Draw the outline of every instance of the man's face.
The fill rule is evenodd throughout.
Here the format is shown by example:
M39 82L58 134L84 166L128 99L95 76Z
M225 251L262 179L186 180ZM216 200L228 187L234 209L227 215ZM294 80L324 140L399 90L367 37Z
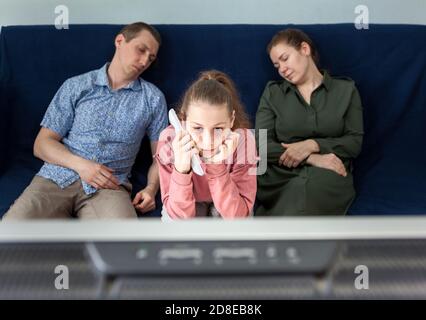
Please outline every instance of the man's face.
M137 36L128 42L127 42L122 34L118 35L115 40L116 50L118 61L123 71L127 76L129 78L136 78L146 70L152 63L156 59L159 48L159 45L150 32L146 30L142 30Z

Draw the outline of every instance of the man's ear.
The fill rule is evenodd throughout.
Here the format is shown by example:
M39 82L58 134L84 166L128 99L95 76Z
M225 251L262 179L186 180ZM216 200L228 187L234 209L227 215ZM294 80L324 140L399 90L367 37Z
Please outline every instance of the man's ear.
M125 41L124 35L123 37L123 34L118 34L115 39L115 47L118 48L122 45L121 44Z

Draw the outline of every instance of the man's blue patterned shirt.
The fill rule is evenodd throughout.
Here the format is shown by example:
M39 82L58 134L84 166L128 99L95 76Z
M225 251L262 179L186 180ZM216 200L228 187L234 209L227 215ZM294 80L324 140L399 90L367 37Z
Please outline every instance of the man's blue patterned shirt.
M142 139L146 133L151 141L157 141L162 130L167 127L167 105L163 94L156 86L140 78L130 83L124 88L113 91L110 87L107 74L108 63L101 68L66 80L52 100L41 123L43 127L53 130L62 137L62 143L73 153L86 159L95 161L115 170L114 174L121 183L127 182L138 152ZM37 174L53 181L63 189L81 178L76 172L70 169L48 163L45 163ZM83 187L86 194L93 194L97 190L83 181Z

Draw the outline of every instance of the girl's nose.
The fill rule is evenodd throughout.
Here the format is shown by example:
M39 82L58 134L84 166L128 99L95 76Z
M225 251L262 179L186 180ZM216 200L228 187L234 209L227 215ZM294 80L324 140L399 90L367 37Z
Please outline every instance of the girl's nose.
M205 149L212 149L214 145L214 135L213 135L209 132L207 130L203 133L202 138L202 148Z

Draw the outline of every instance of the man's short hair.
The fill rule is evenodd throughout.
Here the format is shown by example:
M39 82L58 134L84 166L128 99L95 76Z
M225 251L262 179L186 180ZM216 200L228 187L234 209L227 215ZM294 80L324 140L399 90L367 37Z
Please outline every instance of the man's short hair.
M118 34L122 34L127 42L129 42L137 36L141 31L146 30L152 35L157 42L160 47L162 42L160 34L153 26L143 22L134 22L136 23L129 24L122 28Z

